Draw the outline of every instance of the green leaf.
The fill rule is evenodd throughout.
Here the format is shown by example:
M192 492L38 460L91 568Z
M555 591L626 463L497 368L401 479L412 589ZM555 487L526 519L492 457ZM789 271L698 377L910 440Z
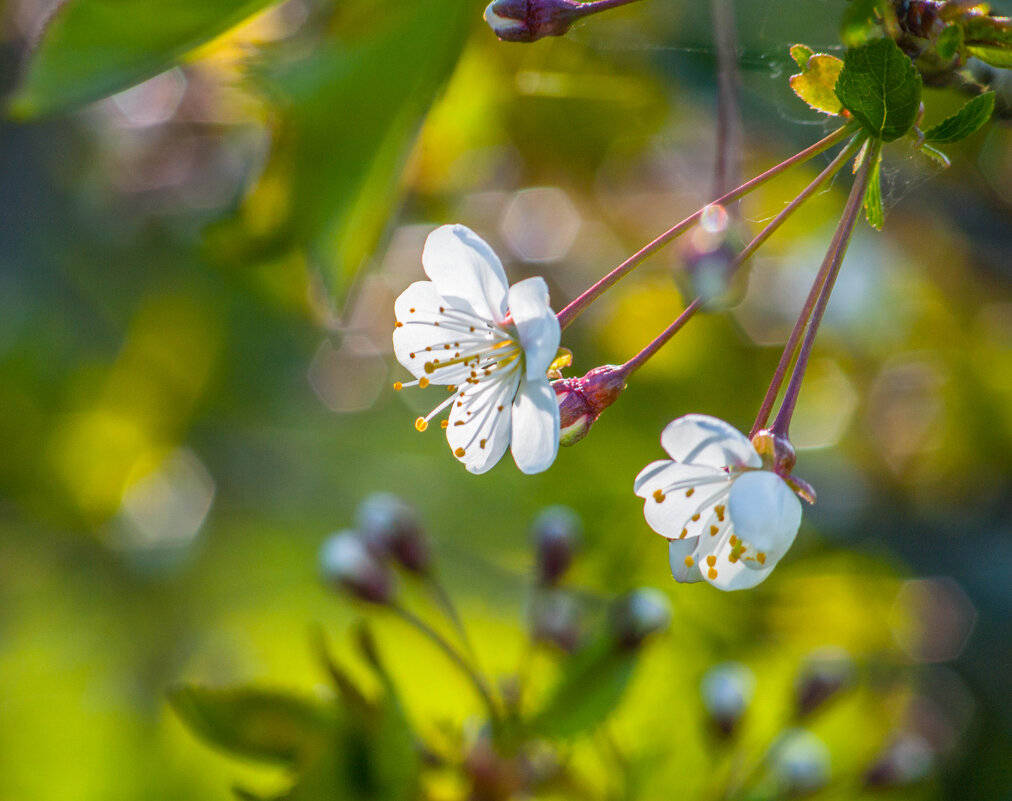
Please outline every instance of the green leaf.
M26 73L10 101L9 114L24 119L62 112L120 91L154 76L177 64L187 53L204 44L269 5L273 0L174 0L168 5L162 0L68 0L53 16L28 64Z
M791 76L789 80L790 85L795 94L815 110L837 116L842 110L842 106L834 91L835 86L843 67L843 61L833 56L813 53L809 48L797 45L791 48L791 56L800 64L802 72ZM801 58L806 50L809 55L802 63Z
M962 47L964 39L963 28L957 24L950 24L939 35L935 43L935 48L939 57L945 60L954 58Z
M260 180L247 197L236 219L209 231L208 245L217 259L241 265L296 255L324 273L334 294L341 294L371 255L390 222L404 190L401 175L425 117L457 63L474 15L470 0L419 0L388 3L369 35L350 42L336 31L309 51L274 52L258 73L260 82L282 109L269 161Z
M636 651L619 647L612 636L604 636L593 642L573 656L544 706L531 723L537 732L547 737L569 737L591 729L605 720L621 700L636 664Z
M805 70L808 60L814 53L813 49L801 44L796 44L790 47L790 55L800 68Z
M884 223L884 214L881 185L881 151L875 154L875 162L872 166L867 187L864 198L864 209L868 223L877 230L881 230Z
M886 0L849 0L848 4L843 13L841 24L841 39L846 47L857 47L868 41L874 31L882 24L888 32L896 27L895 13L890 2Z
M922 84L921 78L912 62L891 39L879 39L868 44L849 50L844 58L844 66L834 90L841 103L862 125L873 136L885 142L893 141L903 136L914 126L919 110Z
M995 99L995 92L986 92L970 100L957 112L936 125L925 131L925 141L944 144L960 141L980 129L990 118L994 109Z
M260 688L210 689L186 684L169 691L169 701L182 720L197 734L213 745L241 756L290 764L308 762L336 727L338 717L332 708L321 703L285 692Z
M1012 68L1012 18L987 15L967 16L963 22L963 38L967 53L993 66L1001 68Z

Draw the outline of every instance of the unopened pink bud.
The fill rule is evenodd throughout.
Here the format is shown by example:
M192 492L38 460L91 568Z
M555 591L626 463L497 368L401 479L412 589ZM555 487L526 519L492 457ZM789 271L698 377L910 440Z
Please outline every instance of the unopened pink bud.
M486 8L484 16L487 23L501 40L515 42L532 42L547 36L563 36L575 21L582 15L581 4L570 0L494 0Z
M586 436L591 426L605 409L614 402L625 387L625 377L618 367L611 365L606 365L595 368L582 377L561 379L552 382L560 409L560 444L566 446L574 444Z

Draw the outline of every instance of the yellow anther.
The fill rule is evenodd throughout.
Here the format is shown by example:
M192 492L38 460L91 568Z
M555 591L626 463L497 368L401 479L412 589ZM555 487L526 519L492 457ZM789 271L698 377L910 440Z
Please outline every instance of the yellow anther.
M653 493L653 497L656 502L660 503L665 500L665 496L662 490L658 489Z
M445 419L441 421L441 428L445 430L446 429L448 428L449 422L447 419Z
M401 391L403 388L403 383L398 381L393 383L393 389L396 391Z
M458 458L462 458L464 456L466 452L464 448L463 447L459 447L454 451L454 455L458 457Z
M723 522L725 513L725 505L717 505L714 509L718 519L718 521Z
M737 545L738 543L738 538L734 535L732 534L729 540L730 545L733 547Z
M695 490L694 488L691 488L686 491L685 495L687 498L690 497L694 494Z
M409 311L410 313L414 313L416 311L415 308L410 308Z
M404 324L400 321L396 321L395 323L395 327L398 328L402 327L403 325Z
M425 372L430 374L433 373L436 368L434 362L428 360L424 365Z
M427 421L422 417L418 417L415 422L415 427L418 432L423 432L427 429L428 425Z
M429 386L430 382L428 378L424 377L419 379L419 387L423 389Z
M452 394L456 391L457 387L453 385L449 385L447 388L448 392Z
M713 580L717 578L718 574L715 568L711 567L708 571L707 575L709 579Z
M688 533L687 528L683 528L679 538L684 539L687 535Z
M685 557L684 562L685 566L691 568L695 563L694 558L690 555Z
M756 556L757 561L761 564L765 564L766 558L766 554L763 552L758 552Z
M697 522L700 518L700 514L696 512L691 518L692 522Z
M486 446L487 439L481 439L479 443L481 449L484 449Z
M715 536L719 531L719 527L715 525L711 525L710 528L710 532L711 536Z
M716 556L711 554L706 557L707 564L711 567L714 567L716 563Z

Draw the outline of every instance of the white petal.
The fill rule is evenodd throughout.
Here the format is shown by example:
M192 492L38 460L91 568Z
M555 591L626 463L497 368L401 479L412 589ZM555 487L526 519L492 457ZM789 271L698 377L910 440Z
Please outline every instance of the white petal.
M761 467L762 462L748 438L724 421L705 415L691 414L675 419L665 428L661 437L661 444L673 459L679 462L713 467L736 466Z
M775 564L789 548L793 542L800 524L802 513L800 501L780 477L770 471L753 471L740 476L733 482L728 501L728 510L736 533L740 540L752 549L766 554L766 565Z
M468 385L459 392L451 407L446 433L448 442L453 453L472 473L479 474L491 469L501 458L509 444L512 425L511 404L520 380L519 370L513 370L493 380L486 379L477 385Z
M516 325L519 338L525 352L527 379L543 377L557 354L560 340L560 327L555 314L549 306L549 290L543 278L533 277L513 285L509 291L509 313Z
M644 515L648 523L656 532L669 539L682 539L682 531L689 538L701 532L707 519L713 512L713 507L722 501L730 487L730 479L724 472L714 468L679 464L666 459L649 464L638 476L634 483L634 492L645 500ZM656 491L661 491L663 500L657 501Z
M535 380L522 379L512 410L513 428L511 450L518 467L523 473L532 474L544 471L555 461L559 446L560 424L559 409L555 393L544 374Z
M691 566L687 565L686 559L691 558L697 543L698 538L689 538L682 540L670 540L669 545L669 563L673 577L680 583L694 583L700 581L702 577L698 564L694 559Z
M501 323L506 316L508 283L500 261L488 244L470 229L462 225L445 225L432 232L427 238L422 255L423 268L442 297L459 308L469 309L478 319Z
M451 312L447 313L446 300L439 295L432 282L425 281L412 283L396 300L395 309L399 326L394 328L393 339L394 351L398 361L418 378L425 376L434 384L458 384L470 374L470 368L460 365L438 369L430 373L425 370L426 361L451 359L456 355L494 344L498 336L486 327L475 326L474 333L469 330L470 326L461 325Z
M776 563L767 562L764 566L754 569L748 566L741 560L731 564L725 557L724 561L719 559L716 566L717 576L712 579L706 576L706 581L716 588L726 591L749 589L758 585L771 573Z

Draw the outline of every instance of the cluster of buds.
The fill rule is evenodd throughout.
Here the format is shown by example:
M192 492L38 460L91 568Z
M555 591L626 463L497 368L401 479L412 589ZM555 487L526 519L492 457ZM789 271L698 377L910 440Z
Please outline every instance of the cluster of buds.
M396 589L395 575L389 566L392 561L414 575L428 576L431 569L431 550L414 510L398 497L388 493L378 493L367 497L356 511L356 528L334 532L322 545L318 556L321 575L325 583L368 603L387 605L394 600Z

